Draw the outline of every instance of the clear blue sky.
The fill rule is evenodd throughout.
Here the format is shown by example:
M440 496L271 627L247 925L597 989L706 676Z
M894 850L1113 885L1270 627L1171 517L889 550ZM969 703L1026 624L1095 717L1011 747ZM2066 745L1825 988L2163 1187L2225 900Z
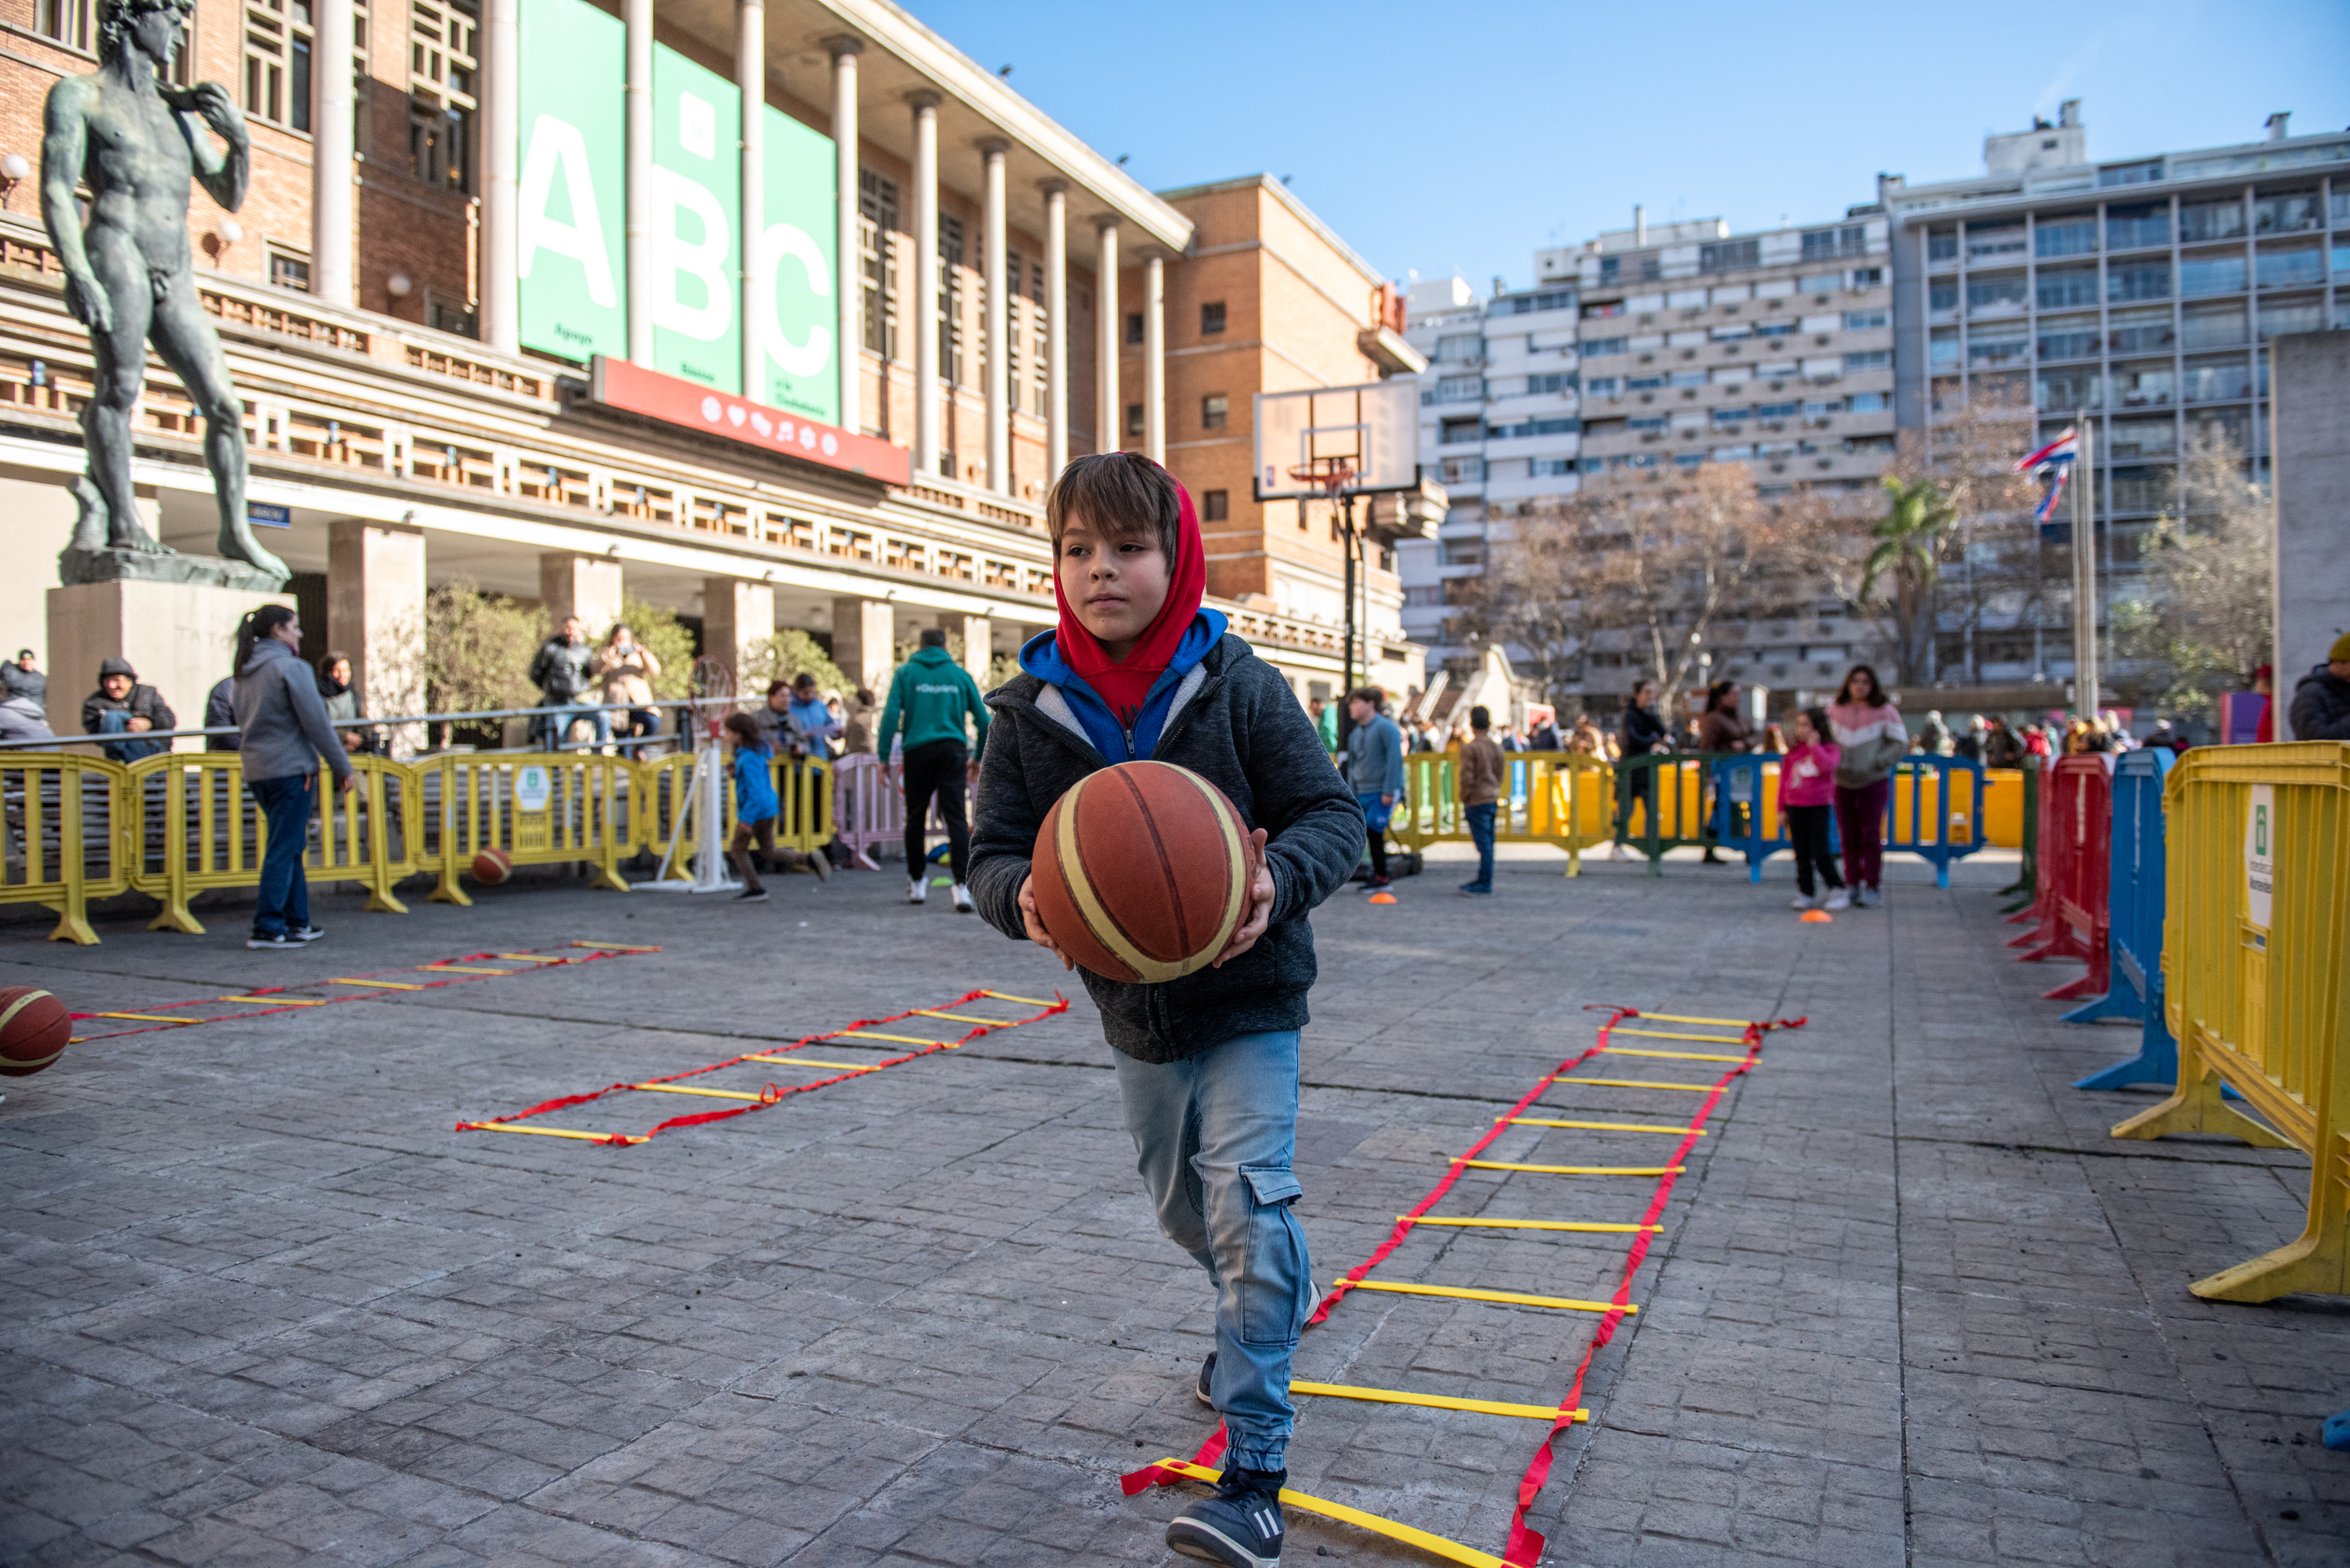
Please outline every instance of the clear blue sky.
M2092 158L2116 158L2260 139L2268 114L2290 109L2297 135L2350 127L2350 5L2334 0L2168 0L2055 7L2002 0L1964 7L1845 4L1571 5L1499 0L1475 5L1188 3L1126 5L1099 0L901 0L923 21L988 67L1014 65L1011 85L1156 190L1263 171L1293 177L1292 190L1388 275L1464 274L1482 294L1496 274L1527 287L1534 249L1627 225L1635 202L1655 219L1721 215L1740 230L1829 219L1873 197L1877 171L1906 173L1914 183L1977 174L1984 132L2020 130L2066 98L2082 98Z

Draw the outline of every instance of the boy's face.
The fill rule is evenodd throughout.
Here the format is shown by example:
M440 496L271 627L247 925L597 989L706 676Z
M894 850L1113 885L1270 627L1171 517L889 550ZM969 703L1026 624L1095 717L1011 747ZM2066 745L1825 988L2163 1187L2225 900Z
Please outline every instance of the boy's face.
M1058 546L1057 571L1062 593L1080 624L1113 659L1122 659L1164 607L1170 587L1169 561L1154 538L1147 535L1111 536L1099 532L1084 515L1072 515L1066 523Z

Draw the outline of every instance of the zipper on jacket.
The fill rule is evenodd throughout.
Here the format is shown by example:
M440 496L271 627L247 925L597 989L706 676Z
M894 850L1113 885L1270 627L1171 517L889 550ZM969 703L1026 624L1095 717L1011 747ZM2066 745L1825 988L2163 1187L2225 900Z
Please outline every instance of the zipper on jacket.
M1122 732L1127 758L1128 762L1135 761L1134 732L1131 727L1122 729Z

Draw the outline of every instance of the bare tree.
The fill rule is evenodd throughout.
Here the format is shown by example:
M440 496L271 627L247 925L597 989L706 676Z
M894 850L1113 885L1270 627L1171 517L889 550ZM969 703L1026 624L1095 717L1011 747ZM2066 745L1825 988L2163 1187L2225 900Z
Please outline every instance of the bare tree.
M1510 533L1489 538L1487 558L1482 576L1455 579L1455 633L1463 639L1511 649L1514 667L1554 702L1563 698L1582 671L1590 629L1585 608L1601 582L1601 562L1586 524L1586 508L1578 500L1515 520Z
M2158 518L2144 545L2148 598L2118 601L2112 609L2117 651L2146 662L2132 684L2137 692L2183 714L2209 713L2216 692L2234 689L2267 659L2272 638L2270 498L2246 473L2243 452L2230 431L2207 424L2189 432L2179 473L2179 509Z

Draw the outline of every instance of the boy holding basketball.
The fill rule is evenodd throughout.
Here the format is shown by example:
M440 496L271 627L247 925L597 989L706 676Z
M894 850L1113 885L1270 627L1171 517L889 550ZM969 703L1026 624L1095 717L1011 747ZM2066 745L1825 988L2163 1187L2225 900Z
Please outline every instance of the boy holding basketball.
M1217 1293L1216 1341L1195 1391L1223 1416L1229 1446L1217 1495L1188 1505L1168 1529L1168 1545L1196 1560L1253 1568L1278 1563L1284 1529L1278 1496L1295 1414L1288 1395L1292 1353L1316 1297L1302 1231L1289 1209L1303 1191L1292 1171L1298 1094L1298 1046L1315 965L1307 913L1346 882L1363 842L1363 816L1285 680L1203 607L1204 549L1191 498L1163 468L1137 454L1110 452L1072 461L1047 501L1060 620L1021 649L1022 674L986 699L997 716L980 777L970 885L983 915L1003 932L1060 951L1039 920L1029 883L1031 852L1046 812L1078 780L1104 766L1148 759L1190 768L1221 789L1251 830L1252 881L1245 917L1212 965L1163 984L1128 984L1084 974L1114 1053L1126 1118L1162 1230L1201 1265Z

